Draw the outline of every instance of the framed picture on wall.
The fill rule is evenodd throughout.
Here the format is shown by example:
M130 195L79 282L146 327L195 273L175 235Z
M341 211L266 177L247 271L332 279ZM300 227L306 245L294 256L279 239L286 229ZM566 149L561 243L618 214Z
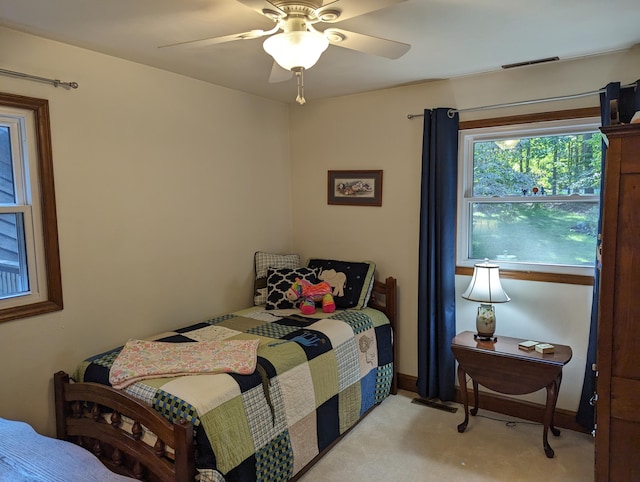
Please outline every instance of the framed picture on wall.
M328 204L343 205L382 206L382 184L383 170L330 170L328 173Z

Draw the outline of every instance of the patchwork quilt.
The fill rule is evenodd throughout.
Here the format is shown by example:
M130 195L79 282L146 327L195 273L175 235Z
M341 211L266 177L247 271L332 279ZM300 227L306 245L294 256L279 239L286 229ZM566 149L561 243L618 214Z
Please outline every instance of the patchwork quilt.
M185 418L194 423L197 449L196 460L200 480L220 482L287 481L338 437L357 422L363 414L389 394L393 371L392 328L384 313L368 308L357 310L339 310L329 315L321 312L303 317L297 309L265 311L264 306L256 306L153 337L156 342L185 343L210 342L226 340L258 340L256 365L253 373L205 373L182 376L142 379L122 389L157 410L170 421ZM75 381L109 384L109 374L123 347L86 359L79 365L74 376Z

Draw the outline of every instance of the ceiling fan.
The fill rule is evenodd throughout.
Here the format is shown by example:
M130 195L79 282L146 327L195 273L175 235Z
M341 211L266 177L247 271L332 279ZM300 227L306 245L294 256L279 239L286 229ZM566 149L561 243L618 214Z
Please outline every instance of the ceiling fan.
M297 78L298 95L295 100L301 105L305 103L304 92L303 71L313 66L330 44L391 59L397 59L406 53L410 48L408 44L331 27L322 29L315 27L319 24L332 24L401 3L407 0L280 0L237 0L273 21L276 25L270 30L257 29L230 35L188 41L161 46L161 48L172 47L201 47L239 40L248 40L267 37L263 44L263 49L275 59L269 82L277 82L289 79L293 72Z

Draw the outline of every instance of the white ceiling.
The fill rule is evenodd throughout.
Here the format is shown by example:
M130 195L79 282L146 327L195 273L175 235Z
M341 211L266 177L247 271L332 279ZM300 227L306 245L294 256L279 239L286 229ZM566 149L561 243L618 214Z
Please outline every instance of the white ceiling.
M399 59L391 60L331 45L315 66L305 72L305 90L307 100L350 94L429 80L449 78L501 69L501 65L557 56L562 60L627 49L640 43L640 0L406 0L393 6L339 22L335 27L411 44L409 52ZM288 103L295 100L295 79L277 83L268 82L273 61L262 49L263 39L243 40L191 49L159 49L158 46L196 39L233 34L254 29L269 29L274 23L237 0L0 0L0 25L232 88ZM333 5L360 3L367 0L341 0Z

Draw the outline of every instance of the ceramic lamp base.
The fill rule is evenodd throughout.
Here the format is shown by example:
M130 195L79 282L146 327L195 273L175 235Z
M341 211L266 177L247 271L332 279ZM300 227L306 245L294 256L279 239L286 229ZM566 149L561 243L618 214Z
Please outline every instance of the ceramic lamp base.
M481 304L478 308L476 323L477 333L476 338L487 340L491 340L494 339L494 335L496 324L495 312L493 305L485 304Z

